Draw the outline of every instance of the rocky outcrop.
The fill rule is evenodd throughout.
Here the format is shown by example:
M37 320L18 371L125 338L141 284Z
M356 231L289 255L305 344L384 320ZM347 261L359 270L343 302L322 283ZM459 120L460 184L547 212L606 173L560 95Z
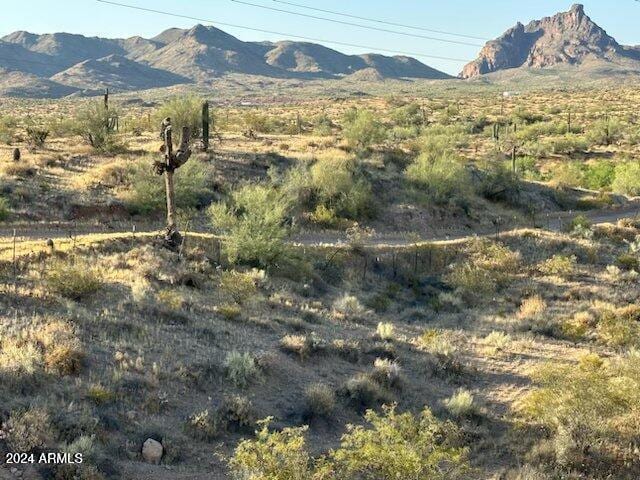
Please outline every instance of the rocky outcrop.
M568 11L524 25L519 23L499 38L488 42L481 51L478 58L465 66L460 76L464 78L470 78L500 70L522 67L545 68L560 64L580 64L589 58L610 59L626 55L627 50L621 46L610 36L587 16L582 5L576 4Z

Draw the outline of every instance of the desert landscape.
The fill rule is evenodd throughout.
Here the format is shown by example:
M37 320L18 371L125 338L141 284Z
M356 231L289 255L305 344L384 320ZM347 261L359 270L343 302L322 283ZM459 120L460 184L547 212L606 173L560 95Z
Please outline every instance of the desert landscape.
M408 56L348 55L319 44L298 41L245 42L209 24L165 31L153 38L110 39L72 34L9 33L0 40L0 446L2 479L236 479L240 480L631 479L640 478L640 116L640 49L619 43L592 20L580 4L563 12L513 28L485 45L456 78Z

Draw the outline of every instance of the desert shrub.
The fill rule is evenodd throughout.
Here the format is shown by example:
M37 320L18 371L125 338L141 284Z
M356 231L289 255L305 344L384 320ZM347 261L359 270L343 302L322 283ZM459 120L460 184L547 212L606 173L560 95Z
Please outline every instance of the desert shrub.
M356 478L381 479L458 479L467 469L465 449L458 447L458 429L451 423L438 421L427 407L417 416L407 413L397 413L394 407L385 407L382 414L369 410L364 416L369 425L361 426L349 426L346 434L342 437L340 447L329 454L330 467L337 478L346 479Z
M44 409L34 407L20 412L13 411L3 428L6 433L6 440L11 450L17 452L30 452L35 449L50 446L54 439L54 435L52 429L50 416Z
M173 289L164 289L156 293L155 298L159 306L162 311L171 312L178 312L184 309L185 303L185 299L183 295L179 292Z
M374 362L374 367L371 376L376 382L383 386L388 388L395 387L400 387L402 383L402 369L399 363L385 358L376 358Z
M186 430L193 438L206 441L214 439L220 432L220 427L216 415L211 413L209 409L204 410L193 414L187 419Z
M81 136L84 140L96 150L107 153L113 153L123 150L122 145L117 141L111 119L118 113L112 109L105 109L103 103L94 101L89 104L79 111L75 118L73 129L74 133Z
M247 352L243 353L235 351L227 353L224 364L226 371L227 378L236 386L239 388L244 388L252 381L258 377L260 373L253 356Z
M640 195L640 162L634 161L617 164L614 171L614 177L611 186L613 192L635 196Z
M395 339L394 327L393 323L379 322L376 329L376 337L384 341L389 341Z
M325 114L322 114L313 119L313 123L314 127L313 132L315 135L322 136L327 136L331 135L335 126L333 122L329 116Z
M254 112L247 112L242 118L243 124L245 128L259 133L269 133L275 131L275 125L273 120L266 115Z
M547 442L551 451L553 462L561 472L575 471L594 479L615 478L637 478L640 473L640 464L636 461L638 444L637 430L640 408L640 356L636 351L626 355L605 360L594 354L585 355L578 364L564 365L555 362L539 369L533 377L538 387L527 394L517 408L524 419L544 428L551 437Z
M520 263L520 254L512 251L502 244L486 239L477 239L471 243L467 249L467 258L455 263L445 277L448 283L458 290L468 299L478 298L492 294L505 283L516 270Z
M227 234L227 237L223 243L224 250L230 261L261 267L273 266L286 252L285 238L289 235L289 227L284 223L290 208L290 203L280 192L268 186L256 185L248 185L234 192L230 201L227 205L219 203L211 205L208 212L212 223L215 228Z
M230 321L238 319L241 316L242 312L239 306L232 304L223 304L218 307L217 310L223 318Z
M520 190L520 183L517 174L503 162L493 162L484 170L482 180L477 188L477 192L484 197L490 200L509 201L514 201Z
M14 142L15 130L17 125L17 121L13 118L8 116L0 116L0 142L9 145Z
M41 346L43 353L44 366L47 371L57 373L61 375L71 375L79 372L85 355L81 345L70 324L62 321L52 321L34 330L32 334L33 339Z
M481 340L482 345L484 345L487 353L494 354L502 351L506 349L511 342L511 336L503 332L493 331Z
M391 119L395 125L403 127L413 127L421 125L424 123L424 117L422 107L417 103L413 102L395 109L391 113Z
M538 266L538 270L545 275L550 275L566 278L573 274L576 268L577 260L575 256L561 255L557 254L542 262Z
M428 478L450 480L461 477L468 469L465 449L459 446L459 431L452 423L438 421L427 408L418 417L408 413L397 414L394 407L385 407L382 415L368 410L364 418L369 422L366 426L349 426L346 434L342 436L340 447L330 452L327 456L316 459L311 458L305 446L304 433L308 427L286 428L280 431L269 431L270 418L260 421L261 429L256 432L256 438L240 442L229 465L235 478L250 478L254 480L297 480L333 478L338 479L419 479Z
M314 334L309 335L287 335L282 338L280 342L280 348L287 353L295 354L303 360L310 355L323 349L324 343L321 339Z
M343 136L352 147L363 148L367 148L374 144L381 142L384 138L384 132L383 127L374 113L368 110L356 110L348 113L343 120Z
M449 373L462 373L462 365L460 357L460 349L450 332L441 330L431 329L426 329L421 335L414 340L419 349L433 355L438 367Z
M163 210L166 204L165 195L165 185L163 177L155 174L151 169L152 159L143 159L131 165L127 177L127 182L130 186L129 190L122 195L132 213L145 214ZM192 159L176 171L174 178L175 200L178 208L183 209L202 208L212 199L212 192L209 188L212 171L210 166L196 159Z
M36 125L34 122L29 122L25 128L26 138L27 144L29 149L33 150L44 147L46 140L50 133L50 131L45 127Z
M474 402L474 398L471 392L465 389L459 389L459 390L443 402L444 405L448 412L454 417L459 418L470 417L477 414L477 408Z
M542 314L546 309L547 305L544 299L539 295L533 295L522 300L520 307L516 316L521 319L526 319L533 318Z
M250 273L244 273L231 270L222 272L219 287L221 292L232 299L238 304L243 304L257 293L257 289L255 277Z
M597 190L606 189L610 188L614 180L616 167L613 162L605 161L601 161L588 165L584 173L584 186L587 188Z
M621 139L623 132L623 127L621 122L614 118L608 118L599 120L593 123L586 132L587 138L592 144L603 145L609 145L616 142Z
M584 182L584 174L581 163L577 161L570 161L566 162L563 162L553 165L549 172L549 178L551 183L563 188L581 186Z
M4 221L5 220L9 217L10 209L9 203L5 198L1 197L0 198L0 221Z
M332 306L334 311L344 315L358 315L364 313L366 310L361 303L358 298L352 295L345 293L334 301Z
M201 135L202 117L202 99L194 95L185 95L172 98L166 102L155 112L154 117L155 124L159 126L164 119L169 117L171 120L174 144L179 139L182 132L182 128L186 126L190 128L192 138L197 138ZM210 115L213 116L213 110L210 108ZM211 120L209 124L214 124Z
M17 377L25 375L32 375L38 371L43 365L43 355L41 349L33 342L27 339L17 338L3 338L0 347L0 373L2 373Z
M453 203L460 201L464 202L472 192L469 174L450 145L451 139L443 139L439 136L425 141L422 152L407 168L405 172L407 179L419 188L423 189L433 202L440 204Z
M306 480L312 478L311 459L305 447L304 433L308 427L285 428L280 431L269 431L270 417L258 423L262 428L257 431L255 439L243 440L236 448L234 454L229 463L230 469L236 479L266 480Z
M102 284L100 276L94 267L86 262L77 260L75 261L65 261L60 260L50 263L44 274L44 285L47 290L60 296L74 300L80 300L96 292L100 289Z
M334 390L326 384L314 384L307 387L305 391L306 416L311 417L329 417L334 412L336 404L336 399Z
M519 106L512 112L512 118L514 123L521 124L531 124L544 121L544 115L534 113L528 110L524 106Z
M371 408L376 406L389 400L389 395L382 385L377 382L370 375L364 374L357 374L346 381L342 389L343 394L352 405L359 409L366 408Z
M601 313L597 322L596 333L599 340L607 345L615 347L640 346L640 308L635 305L630 305L625 307L614 309L605 308Z
M325 156L317 159L310 169L309 186L318 201L328 209L343 217L354 219L371 216L372 212L372 196L370 184L356 172L354 159L334 158Z

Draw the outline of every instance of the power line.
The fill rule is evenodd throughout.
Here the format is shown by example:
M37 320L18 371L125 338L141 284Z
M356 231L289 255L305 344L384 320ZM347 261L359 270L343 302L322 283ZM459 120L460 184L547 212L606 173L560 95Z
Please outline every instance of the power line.
M339 20L313 15L301 13L283 9L266 6L241 0L231 0L232 2L272 11L284 13L297 16L330 22L343 25L352 26L388 33L405 36L425 39L435 41L453 44L479 47L483 45L468 42L443 39L434 37L388 29Z
M409 52L350 43L316 38L262 29L235 24L227 23L164 11L115 2L108 0L96 0L97 2L143 11L181 18L218 25L270 34L316 42L359 48L368 49L404 55L465 63L470 60L464 59L440 56L414 52Z
M488 39L482 37L445 31L425 28L425 27L409 25L376 19L329 10L322 9L292 2L281 0L272 0L275 2L305 9L327 13L334 15L357 19L387 25L418 30L422 31L466 38L484 41Z

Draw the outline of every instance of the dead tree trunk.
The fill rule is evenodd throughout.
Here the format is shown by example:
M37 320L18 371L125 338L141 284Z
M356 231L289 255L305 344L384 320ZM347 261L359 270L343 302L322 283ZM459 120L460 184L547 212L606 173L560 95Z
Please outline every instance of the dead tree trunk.
M172 128L170 118L166 118L162 123L162 131L163 145L161 150L164 154L164 161L155 161L154 166L156 173L165 176L166 201L167 209L167 223L164 241L166 246L171 249L177 251L181 247L182 239L176 224L176 211L174 181L174 172L188 160L191 154L189 146L190 136L190 131L189 127L183 127L181 141L177 151L174 153L173 149Z

